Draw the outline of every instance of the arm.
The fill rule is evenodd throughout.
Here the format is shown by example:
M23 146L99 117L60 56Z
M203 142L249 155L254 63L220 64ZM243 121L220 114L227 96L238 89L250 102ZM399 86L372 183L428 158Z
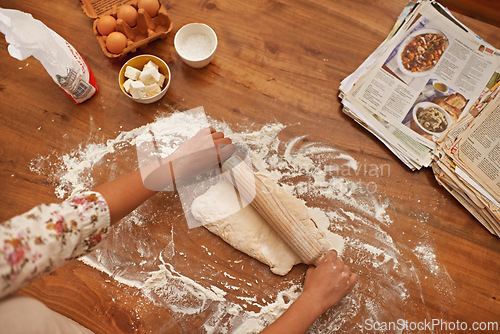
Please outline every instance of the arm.
M161 165L153 166L150 171L138 170L97 187L95 191L100 193L105 199L108 204L112 224L116 223L160 190L167 188L173 188L173 179L193 176L215 166L207 161L211 161L215 163L221 163L234 153L235 149L229 138L225 138L223 133L217 132L212 128L204 128L193 137L179 146L177 150L168 157L162 160ZM152 179L147 176L156 173Z
M157 192L144 186L141 170L137 170L100 186L93 192L85 192L58 204L42 205L0 224L0 299L14 292L43 274L49 273L67 262L93 250L107 234L110 225L117 222ZM184 143L171 155L164 159L164 166L178 166L174 171L176 179L195 175L215 166L229 157L236 150L230 139L211 128L206 128ZM160 174L160 178L154 181L162 182L162 187L174 182L170 172ZM207 153L216 157L208 160Z
M68 261L80 256L94 248L103 238L107 233L110 223L107 203L99 193L89 191L78 194L62 203L45 205L40 205L27 212L0 224L0 299L14 292L40 276L51 272Z
M323 314L328 309L336 304L353 289L358 279L357 275L351 273L349 267L345 265L340 257L338 257L336 251L332 250L326 254L317 267L311 267L307 270L303 292L283 314L273 323L264 330L261 334L268 334L281 333L294 334L305 333L315 320Z

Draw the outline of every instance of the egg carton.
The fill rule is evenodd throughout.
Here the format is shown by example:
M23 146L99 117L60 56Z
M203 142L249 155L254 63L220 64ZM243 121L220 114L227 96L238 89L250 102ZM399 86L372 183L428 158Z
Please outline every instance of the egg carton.
M160 6L158 13L155 17L151 17L144 9L137 9L138 0L110 0L106 1L100 0L81 0L83 10L87 16L94 19L93 26L93 30L101 48L105 55L110 58L117 58L122 57L131 52L135 52L138 48L142 48L146 46L151 42L159 38L165 38L172 29L173 25L171 20L163 3L159 0ZM110 15L116 17L117 9L123 5L130 5L134 7L138 13L136 26L132 27L122 20L117 20L116 31L123 33L127 38L127 45L123 51L119 54L115 54L108 51L106 47L106 36L102 36L97 29L97 22L99 18L104 15Z

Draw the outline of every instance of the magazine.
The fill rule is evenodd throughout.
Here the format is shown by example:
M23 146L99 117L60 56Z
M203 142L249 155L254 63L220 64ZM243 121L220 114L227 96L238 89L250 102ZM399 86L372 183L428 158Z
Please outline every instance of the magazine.
M452 193L490 232L500 236L500 95L500 52L454 18L450 12L435 1L424 0L408 3L389 35L361 66L341 83L340 92L344 112L381 140L397 157L413 170L431 166L439 183Z

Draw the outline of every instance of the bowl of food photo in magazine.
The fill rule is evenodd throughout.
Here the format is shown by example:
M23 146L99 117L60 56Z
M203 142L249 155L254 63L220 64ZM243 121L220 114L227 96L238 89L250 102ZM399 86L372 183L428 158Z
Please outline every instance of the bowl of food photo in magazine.
M432 29L420 29L409 35L401 44L398 52L397 59L398 67L404 74L415 77L428 75L429 71L434 68L437 63L441 58L448 45L448 40L442 32Z
M422 102L414 105L412 112L411 129L422 135L439 136L448 129L452 122L452 120L448 113L441 107L435 103L427 102Z

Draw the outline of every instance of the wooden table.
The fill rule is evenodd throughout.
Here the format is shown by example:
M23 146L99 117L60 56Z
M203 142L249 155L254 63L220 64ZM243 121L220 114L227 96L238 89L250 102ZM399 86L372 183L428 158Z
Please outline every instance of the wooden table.
M393 222L388 228L401 244L409 243L408 252L422 239L431 245L440 274L427 280L420 268L408 268L408 281L418 275L420 280L407 285L409 298L399 310L401 316L418 321L437 319L468 322L496 321L500 319L499 284L500 262L500 241L489 233L457 202L437 184L430 169L412 173L376 139L343 114L337 94L340 81L354 70L383 40L407 1L400 0L358 1L347 0L267 1L186 0L182 1L163 0L175 27L166 39L156 41L136 54L149 53L161 56L171 68L173 81L166 95L159 103L140 105L124 97L117 84L117 73L126 59L109 59L104 56L92 32L92 20L84 14L79 1L24 1L0 0L0 7L18 9L32 14L69 41L84 57L94 73L99 87L98 93L87 102L76 106L58 89L39 62L31 58L21 62L9 56L5 39L0 40L0 101L1 107L0 144L0 222L22 213L38 204L59 201L54 192L58 176L37 174L30 170L30 163L41 156L60 156L91 140L101 142L115 137L121 131L130 130L153 121L158 113L204 106L208 115L231 125L261 125L276 121L286 124L298 124L284 133L285 139L306 134L308 140L331 144L362 163L390 167L390 172L373 180L367 174L353 177L360 182L375 182L380 199L390 202L387 210ZM116 282L107 275L78 261L72 261L53 273L34 282L18 293L38 298L53 309L77 321L97 333L134 332L151 332L186 333L199 332L201 315L181 320L170 310L152 302L133 288ZM176 260L179 266L218 259L218 269L227 271L233 276L261 275L263 286L252 288L255 295L266 296L266 286L278 285L281 278L273 276L266 267L236 251L203 229L187 230L177 196L161 194L148 202L142 211L154 213L158 223L152 224L148 236L169 234L175 225L176 251L188 255L188 260ZM204 69L192 69L183 64L173 49L173 37L180 26L193 21L201 21L212 26L219 36L219 47L212 63ZM486 40L500 48L500 28L457 14L458 18ZM113 174L101 166L101 182L132 170L136 163L131 159L114 167ZM372 273L350 260L348 251L346 259L361 276L360 288L376 297L378 292L366 288ZM361 333L365 315L360 311L357 317L351 318L341 327L341 332ZM251 271L232 269L226 265L230 259L241 259ZM289 275L300 281L306 266L297 266ZM211 245L212 258L208 259L200 244ZM386 310L397 307L388 299ZM450 282L437 289L440 280ZM136 233L145 233L142 226ZM374 277L382 282L385 277Z

